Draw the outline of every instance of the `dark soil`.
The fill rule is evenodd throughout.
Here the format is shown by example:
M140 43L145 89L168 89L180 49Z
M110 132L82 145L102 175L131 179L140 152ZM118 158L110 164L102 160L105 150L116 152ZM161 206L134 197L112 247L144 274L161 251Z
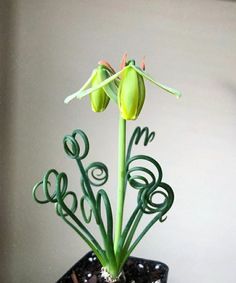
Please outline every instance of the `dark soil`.
M168 274L168 266L160 262L133 257L130 257L124 266L124 271L126 279L126 283L166 283ZM101 276L101 266L95 255L91 251L80 260L60 279L55 283L105 283L104 279Z

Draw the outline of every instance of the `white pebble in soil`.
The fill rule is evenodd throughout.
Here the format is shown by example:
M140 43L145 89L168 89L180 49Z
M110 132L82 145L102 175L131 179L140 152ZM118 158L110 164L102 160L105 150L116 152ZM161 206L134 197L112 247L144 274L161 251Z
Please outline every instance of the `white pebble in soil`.
M142 269L144 268L143 264L139 263L138 266L141 270Z

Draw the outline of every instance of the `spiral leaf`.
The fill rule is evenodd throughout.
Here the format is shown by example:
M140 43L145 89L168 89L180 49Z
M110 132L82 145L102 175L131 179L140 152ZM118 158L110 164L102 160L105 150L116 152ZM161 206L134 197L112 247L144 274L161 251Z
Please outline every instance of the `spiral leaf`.
M76 211L78 206L78 203L76 195L74 192L65 192L67 193L63 195L63 201L64 201L70 196L72 199L72 203L70 208L68 209L72 212L71 213L75 214ZM63 208L61 207L59 203L57 203L56 206L56 211L59 216L68 216L69 214L65 212L63 212Z
M53 202L51 203L56 203L57 201L56 194L56 190L54 189L50 194L51 185L50 178L54 178L56 182L58 174L58 172L54 169L52 169L48 171L43 178L43 180L35 185L33 189L33 196L36 202L43 204L46 203ZM44 200L40 200L37 196L37 191L42 187L45 199ZM66 191L66 187L64 185L63 188L61 192L62 195L64 195Z
M141 206L142 211L147 214L160 213L163 215L168 211L172 204L173 200L173 192L169 185L168 185L164 183L160 183L157 187L153 187L149 189L145 189L139 193L138 198L138 202ZM155 196L161 196L165 199L160 203L153 200ZM159 189L160 188L164 189L163 190L163 191Z
M92 205L88 197L84 195L84 196L81 197L80 202L80 206L83 218L86 223L90 223L92 218ZM85 200L89 206L89 211L87 214L85 206Z
M108 169L106 165L101 162L93 162L87 167L86 172L87 175L89 179L90 184L94 186L99 187L103 185L107 182L108 178Z
M138 155L131 157L127 162L127 179L129 183L133 188L138 189L146 189L152 187L156 184L160 184L162 177L162 170L158 162L154 159L148 156L144 155ZM149 169L143 166L136 166L132 167L132 163L136 161L146 161L147 164L152 166L156 169L157 173L156 175Z
M81 130L77 129L78 130L73 131L72 135L66 135L63 140L64 148L65 151L68 156L73 159L80 159L80 160L84 159L87 155L89 151L89 142L86 134ZM79 136L82 140L84 144L84 151L83 153L79 152L81 151L81 148L78 141L77 140L77 136Z
M152 142L155 137L155 132L152 131L151 133L148 128L149 127L139 128L141 127L136 127L130 139L129 146L128 144L127 156L127 160L130 158L131 152L133 146L138 144L141 140L142 137L143 139L143 145L146 146L148 145L148 143Z

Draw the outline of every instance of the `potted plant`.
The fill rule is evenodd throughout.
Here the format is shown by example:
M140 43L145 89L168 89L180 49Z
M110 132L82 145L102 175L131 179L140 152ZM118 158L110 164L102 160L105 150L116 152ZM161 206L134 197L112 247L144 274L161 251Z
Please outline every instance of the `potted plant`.
M79 200L74 191L67 190L68 180L64 172L60 173L53 169L49 170L44 176L42 181L36 184L33 189L33 197L39 204L51 203L55 204L56 213L85 241L92 251L88 254L62 278L57 282L163 282L167 282L168 267L164 264L131 257L131 254L141 240L153 225L158 221L163 222L166 218L166 214L171 207L174 200L174 193L170 186L162 181L162 169L158 162L151 156L133 154L133 147L139 143L146 146L154 139L155 133L146 128L136 127L127 145L126 138L126 121L137 119L143 106L145 98L145 87L144 78L177 97L181 96L180 92L157 82L146 73L144 60L139 68L133 60L127 60L126 53L122 59L120 71L116 72L107 61L100 61L88 80L78 92L67 97L65 103L69 102L75 98L82 98L89 94L93 112L103 112L111 101L117 104L119 111L118 173L117 196L117 210L114 218L111 203L107 194L103 187L108 179L108 169L103 162L94 162L85 167L84 160L89 152L89 141L87 135L80 129L74 130L72 134L64 137L63 143L66 154L77 162L80 173L80 191L81 195ZM137 197L136 206L125 226L123 219L127 186L137 190ZM101 244L88 229L90 221L95 221L101 234L102 242ZM145 214L150 216L149 221L141 231L137 236L137 228ZM43 196L42 200L38 194L39 189L43 191ZM84 274L85 270L89 270L88 264L91 268L88 275ZM158 196L162 196L162 201L155 201ZM75 213L80 209L81 216Z

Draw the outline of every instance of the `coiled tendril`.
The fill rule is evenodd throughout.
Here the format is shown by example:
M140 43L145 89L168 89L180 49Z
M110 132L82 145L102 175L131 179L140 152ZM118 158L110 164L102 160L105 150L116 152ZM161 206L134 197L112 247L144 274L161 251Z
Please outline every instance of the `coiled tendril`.
M162 182L157 186L159 187L151 187L150 189L146 189L141 191L138 196L138 201L141 206L142 211L147 214L160 213L161 213L162 216L168 211L171 206L172 205L174 196L171 187L167 184ZM162 196L163 200L160 202L154 201L154 197L156 197L157 196ZM162 222L165 220L161 216L160 221Z
M108 170L107 166L103 163L99 162L93 162L87 167L86 171L90 184L96 187L102 186L103 185L107 182L108 178Z
M62 172L63 173L59 173L54 169L50 169L45 175L42 181L36 184L33 189L33 196L36 202L42 204L51 202L56 204L56 211L59 216L63 216L63 217L67 216L71 214L75 214L76 210L77 210L78 204L77 198L75 193L71 191L67 191L68 181L66 174ZM42 189L44 194L45 199L40 199L37 194L39 189ZM50 193L51 187L52 189L50 178L51 180L54 176L55 180L55 186L54 190ZM70 204L71 202L70 207L65 203L66 199L70 199L69 198L71 199Z
M83 160L87 155L89 151L89 141L86 134L81 130L79 129L73 131L72 135L66 135L63 140L64 148L65 151L68 156L73 159L78 159ZM84 151L81 155L81 148L77 140L77 136L79 136L82 140L84 144Z
M143 137L143 141L144 147L155 138L155 132L149 132L149 129L147 127L143 128L137 127L134 131L129 144L127 153L126 174L126 178L129 185L135 189L139 190L137 200L138 206L142 211L144 213L148 214L161 213L160 221L163 221L162 217L168 210L171 206L173 202L174 195L172 190L170 186L162 182L162 178L163 176L161 167L159 163L153 158L149 156L145 155L136 155L131 158L131 151L133 146L138 144ZM163 196L163 202L155 202L154 199L158 196ZM143 164L144 160L146 165L132 165L138 163ZM154 171L148 168L151 167L155 169Z
M161 182L162 176L162 170L158 162L154 159L148 156L144 155L138 155L131 157L127 162L127 179L130 185L135 189L147 189L154 186L155 184L159 184ZM154 166L156 170L156 174L154 173L149 169L145 166L145 167L141 165L139 166L133 166L132 168L132 163L136 162L134 161L146 161L148 167L148 165Z

